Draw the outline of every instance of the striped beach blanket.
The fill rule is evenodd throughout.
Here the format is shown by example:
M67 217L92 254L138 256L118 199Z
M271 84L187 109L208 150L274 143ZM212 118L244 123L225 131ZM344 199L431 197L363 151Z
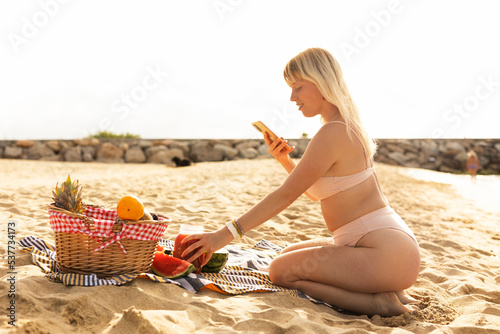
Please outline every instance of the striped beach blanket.
M127 274L119 275L109 278L99 278L95 275L68 273L62 273L57 268L55 246L37 237L30 236L20 240L18 244L21 250L29 252L33 263L37 266L51 279L69 286L73 285L80 286L123 285L137 278L146 278L161 283L168 283L175 284L191 292L196 293L203 289L210 289L221 293L237 295L247 292L285 292L294 296L305 298L313 302L326 304L314 299L298 290L287 289L273 284L269 278L268 270L271 260L281 251L280 247L268 241L263 240L252 246L241 246L229 245L225 247L229 253L229 260L224 270L217 274L211 273L191 274L179 279L167 279L156 275L151 272L138 274ZM173 248L173 241L162 239L159 243L167 248Z

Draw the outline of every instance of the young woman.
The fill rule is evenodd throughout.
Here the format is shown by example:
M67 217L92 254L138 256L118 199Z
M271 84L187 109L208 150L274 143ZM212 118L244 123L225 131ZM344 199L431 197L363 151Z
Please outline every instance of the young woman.
M375 145L363 128L357 108L352 100L343 78L340 66L328 51L316 47L302 52L288 62L284 71L285 80L292 90L291 97L305 117L321 116L323 125L310 142L297 166L288 156L292 149L281 137L272 142L265 136L270 154L279 161L289 174L283 184L239 218L214 232L189 236L185 241L200 239L184 251L185 255L197 249L189 261L207 251L206 262L213 252L225 246L241 233L247 232L272 218L286 208L304 193L312 199L321 201L321 209L328 229L333 232L333 238L306 241L288 247L272 261L269 271L270 279L277 285L300 290L309 295L342 309L369 315L393 316L412 310L411 306L404 305L416 301L406 295L403 290L413 285L419 273L420 263L419 247L414 235L401 218L389 205L381 190L373 164Z
M476 176L480 166L479 158L474 150L470 150L467 154L467 158L466 163L468 171L471 177L471 179L474 183L476 180Z

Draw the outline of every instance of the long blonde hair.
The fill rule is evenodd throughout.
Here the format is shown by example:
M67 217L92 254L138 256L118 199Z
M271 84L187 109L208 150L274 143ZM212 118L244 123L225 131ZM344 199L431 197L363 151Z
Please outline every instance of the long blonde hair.
M376 144L370 137L362 125L358 109L356 105L353 101L343 77L342 71L336 59L326 50L319 48L309 48L296 56L289 61L285 67L284 72L285 81L290 85L300 80L305 80L314 83L326 100L336 106L339 110L340 114L345 122L348 136L352 140L352 130L359 135L365 148L366 148L368 156L373 157L376 150ZM326 122L322 117L322 123Z

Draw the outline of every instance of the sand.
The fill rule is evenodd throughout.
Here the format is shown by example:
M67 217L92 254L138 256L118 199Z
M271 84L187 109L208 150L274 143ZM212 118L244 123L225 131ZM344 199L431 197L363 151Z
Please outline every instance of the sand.
M430 182L410 177L407 169L378 164L377 168L382 186L391 204L414 231L421 245L422 262L420 275L415 285L406 292L419 300L418 311L390 318L374 317L345 313L284 293L252 293L230 296L205 289L195 295L173 284L160 284L147 279L137 279L125 286L81 287L67 287L45 277L24 252L15 252L16 327L8 325L9 282L7 250L8 236L6 227L9 220L17 220L16 241L31 234L53 243L54 239L45 205L50 202L51 189L69 174L85 185L84 195L87 202L112 208L123 194L136 193L151 211L162 213L174 218L164 237L173 239L181 223L203 224L206 230L216 229L228 220L241 214L283 181L286 172L272 159L196 164L190 167L174 168L149 164L109 164L0 160L0 203L1 237L0 288L2 316L0 331L24 333L213 333L338 333L485 333L500 332L500 212L493 207L488 209L463 196L449 184ZM302 196L294 204L267 223L248 233L241 243L253 244L263 238L282 246L302 240L330 236L322 220L318 204Z

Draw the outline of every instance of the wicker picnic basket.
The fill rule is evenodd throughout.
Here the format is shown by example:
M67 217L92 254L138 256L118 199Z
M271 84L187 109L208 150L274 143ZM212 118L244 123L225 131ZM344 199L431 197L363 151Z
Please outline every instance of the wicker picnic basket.
M150 270L157 244L162 237L166 229L171 222L171 218L157 214L158 220L125 221L118 218L115 210L107 210L102 207L94 205L86 205L83 214L76 214L49 204L48 207L50 224L55 233L56 259L58 269L63 273L94 274L100 277L109 277L122 274L132 274L145 273Z

